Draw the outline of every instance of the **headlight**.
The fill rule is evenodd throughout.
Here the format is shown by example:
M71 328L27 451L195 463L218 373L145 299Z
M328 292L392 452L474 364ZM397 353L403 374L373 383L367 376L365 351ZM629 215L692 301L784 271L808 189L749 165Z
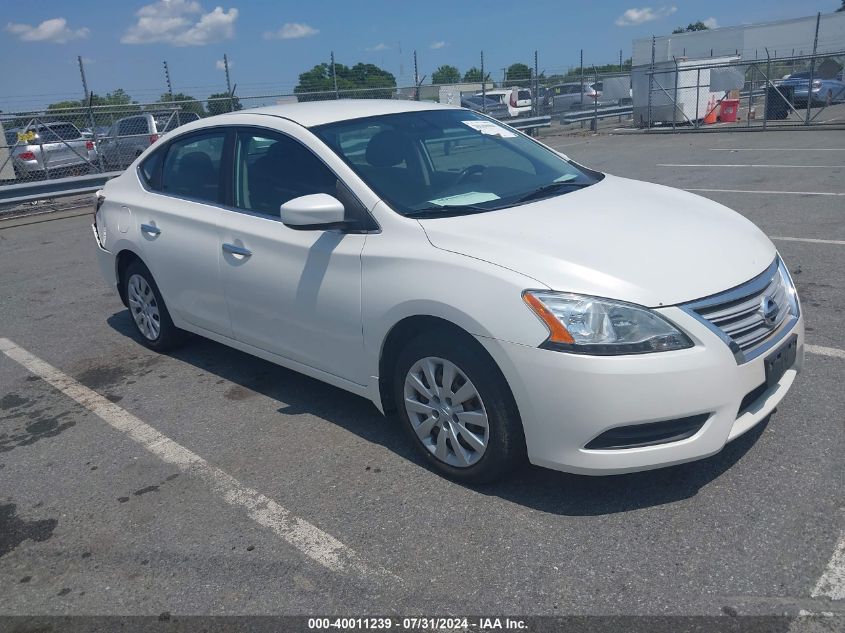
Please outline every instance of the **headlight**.
M595 355L610 355L635 354L675 350L692 347L693 343L688 337L656 312L636 305L583 295L550 291L524 291L523 296L524 301L549 329L550 335L541 347L548 349Z

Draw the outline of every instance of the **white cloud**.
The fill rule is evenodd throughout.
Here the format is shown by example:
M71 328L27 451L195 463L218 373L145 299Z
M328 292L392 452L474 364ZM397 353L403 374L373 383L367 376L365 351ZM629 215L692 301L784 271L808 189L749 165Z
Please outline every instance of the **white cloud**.
M215 68L218 70L224 71L225 69L225 64L223 60L222 59L220 60L216 60L215 64ZM231 60L228 60L228 65L230 69L234 67L235 63Z
M21 41L49 41L55 43L65 43L71 40L89 37L90 31L86 26L75 30L68 27L65 18L60 17L45 20L36 26L32 26L28 24L8 23L5 30L17 36Z
M440 49L445 47L448 46L448 43L444 41L436 41L430 44L430 49Z
M200 46L230 38L234 37L234 26L239 14L238 9L232 8L227 11L218 5L211 12L205 13L201 5L194 0L160 0L144 6L136 12L137 22L128 29L120 41L126 44L167 43L177 46Z
M651 7L633 8L627 10L614 22L618 26L634 26L666 17L673 14L677 11L677 7L673 6L669 7L661 7L657 9L652 9Z
M265 39L296 39L314 36L319 33L319 30L314 28L307 24L303 23L285 23L278 31L272 32L267 32L263 35Z
M368 51L380 51L387 50L391 48L390 46L382 42L380 42L374 46L366 49Z
M719 27L717 20L713 17L710 17L703 21L704 25L708 27L710 29L714 29Z

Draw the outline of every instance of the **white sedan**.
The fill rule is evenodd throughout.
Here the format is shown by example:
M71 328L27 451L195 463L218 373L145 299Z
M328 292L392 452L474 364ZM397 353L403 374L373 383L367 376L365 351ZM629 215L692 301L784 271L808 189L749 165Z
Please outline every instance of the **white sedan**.
M128 308L142 342L154 350L167 351L190 331L369 398L383 412L395 414L429 464L453 479L472 482L490 481L523 461L574 473L611 474L671 465L709 456L769 416L792 385L803 359L803 321L792 279L771 241L750 222L721 204L682 191L596 172L481 114L463 109L409 101L351 100L284 105L215 116L180 127L150 148L98 194L94 232L102 271Z

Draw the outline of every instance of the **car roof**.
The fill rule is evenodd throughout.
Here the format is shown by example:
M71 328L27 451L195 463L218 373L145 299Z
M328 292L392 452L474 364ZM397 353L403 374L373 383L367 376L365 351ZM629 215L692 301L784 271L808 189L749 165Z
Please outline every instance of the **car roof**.
M337 100L295 103L242 110L231 114L231 116L246 114L262 114L289 119L305 127L310 127L347 120L390 114L420 111L447 109L455 109L455 107L432 102L391 99L343 99Z

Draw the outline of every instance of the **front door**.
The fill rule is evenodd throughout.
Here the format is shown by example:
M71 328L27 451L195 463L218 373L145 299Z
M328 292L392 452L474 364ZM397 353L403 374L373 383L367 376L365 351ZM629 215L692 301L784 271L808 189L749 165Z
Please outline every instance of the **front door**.
M233 202L238 210L227 213L220 227L221 274L235 338L248 344L360 384L365 384L361 311L361 255L366 235L320 230L294 230L281 223L279 206L295 197L317 193L337 194L337 177L313 152L290 136L259 128L239 128L235 140Z

